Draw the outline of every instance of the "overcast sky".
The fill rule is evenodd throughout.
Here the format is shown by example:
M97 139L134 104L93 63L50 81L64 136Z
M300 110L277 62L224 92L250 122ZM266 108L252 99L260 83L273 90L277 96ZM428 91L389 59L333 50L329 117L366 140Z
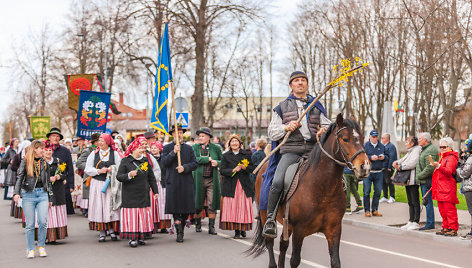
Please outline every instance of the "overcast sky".
M16 40L19 44L27 37L29 32L39 32L43 25L48 24L51 30L59 32L62 29L67 15L71 9L71 0L2 0L2 14L0 17L0 96L1 103L0 108L0 121L3 121L8 113L7 108L15 94L14 90L10 89L12 79L10 71L8 68L11 64L11 58L13 58L12 47ZM285 32L287 23L291 21L296 11L296 5L302 0L276 0L271 3L276 9L275 11L274 22L277 26L279 32ZM284 44L278 44L279 48Z

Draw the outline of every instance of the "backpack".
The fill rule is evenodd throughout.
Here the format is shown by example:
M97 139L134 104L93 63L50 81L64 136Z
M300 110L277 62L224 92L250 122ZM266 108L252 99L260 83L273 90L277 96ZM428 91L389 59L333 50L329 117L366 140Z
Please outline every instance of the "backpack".
M454 169L453 172L452 176L454 179L456 183L461 183L462 181L462 180L457 174L456 169ZM445 165L447 165L447 159L448 161L447 157L446 160Z

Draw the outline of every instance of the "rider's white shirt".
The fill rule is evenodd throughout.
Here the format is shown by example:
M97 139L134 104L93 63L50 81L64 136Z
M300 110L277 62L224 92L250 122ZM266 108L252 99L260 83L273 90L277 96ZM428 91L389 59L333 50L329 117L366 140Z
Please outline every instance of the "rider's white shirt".
M282 122L282 118L275 112L273 112L272 120L269 125L268 131L268 135L270 139L274 141L283 138L286 133L284 129L284 125ZM308 128L308 124L307 120L302 120L301 121L301 126L299 129L304 138L307 140L311 138L310 132ZM320 121L321 127L328 127L332 122L325 116L321 112L320 117ZM298 114L299 115L304 112L303 106L305 103L301 101L297 100ZM306 119L306 115L305 118Z

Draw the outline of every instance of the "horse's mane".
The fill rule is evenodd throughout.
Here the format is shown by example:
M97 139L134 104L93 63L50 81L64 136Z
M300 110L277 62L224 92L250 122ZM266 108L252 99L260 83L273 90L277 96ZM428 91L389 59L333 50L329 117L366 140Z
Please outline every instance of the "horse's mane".
M330 136L336 127L336 122L335 122L331 124L330 125L327 130L316 145L314 147L310 153L306 163L301 171L302 174L310 167L313 165L316 166L320 160L323 153L322 152L320 146L324 145L324 144ZM354 120L348 119L344 119L342 124L350 130L354 129L359 133L361 133L360 127Z

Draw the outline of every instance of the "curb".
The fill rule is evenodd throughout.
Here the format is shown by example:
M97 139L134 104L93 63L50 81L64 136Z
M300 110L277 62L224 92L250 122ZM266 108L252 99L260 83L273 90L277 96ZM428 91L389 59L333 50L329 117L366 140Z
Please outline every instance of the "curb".
M377 224L365 222L349 219L343 218L343 224L346 224L354 226L376 230L392 234L410 236L416 237L429 240L463 246L464 247L468 247L472 248L472 241L468 240L463 240L459 238L447 237L437 235L433 233L422 232L413 230L404 230L399 228Z

